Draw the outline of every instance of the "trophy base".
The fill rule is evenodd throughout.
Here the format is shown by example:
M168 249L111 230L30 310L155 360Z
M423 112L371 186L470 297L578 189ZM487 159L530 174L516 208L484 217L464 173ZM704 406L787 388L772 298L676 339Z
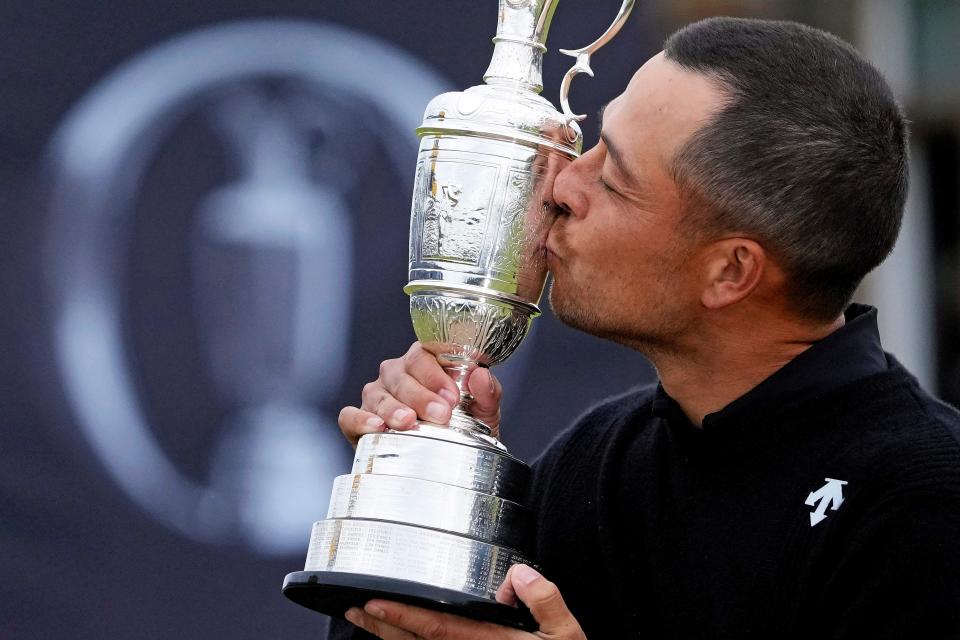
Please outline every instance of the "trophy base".
M527 608L521 606L517 608L457 591L405 580L362 574L325 571L300 571L287 574L282 589L285 596L296 603L329 616L343 618L346 611L352 607L362 608L371 599L384 599L403 603L532 632L539 627Z

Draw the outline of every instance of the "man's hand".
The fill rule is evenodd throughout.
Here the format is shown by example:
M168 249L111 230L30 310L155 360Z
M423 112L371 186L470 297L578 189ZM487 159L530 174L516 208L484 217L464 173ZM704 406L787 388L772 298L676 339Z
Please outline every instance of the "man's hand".
M383 432L388 428L406 430L414 426L417 418L444 425L450 420L452 408L459 402L459 393L453 381L438 363L435 357L416 341L403 357L381 362L378 379L365 385L362 394L362 402L360 408L349 406L342 409L338 421L342 432L355 448L363 434ZM488 369L480 367L473 371L467 382L469 390L475 399L472 408L472 415L490 426L494 436L497 436L500 416L501 385Z
M533 634L484 622L479 622L453 615L387 601L371 600L363 609L351 608L346 615L347 620L384 640L535 640L587 640L579 625L567 608L557 587L531 568L524 565L513 565L496 596L499 602L513 604L518 597L530 610L540 627L539 631Z

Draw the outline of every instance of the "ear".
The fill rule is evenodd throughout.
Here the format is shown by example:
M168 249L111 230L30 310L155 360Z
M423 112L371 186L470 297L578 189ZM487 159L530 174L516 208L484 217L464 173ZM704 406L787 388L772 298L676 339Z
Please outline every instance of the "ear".
M755 241L744 238L729 238L713 243L706 252L706 279L705 286L701 293L701 302L707 309L719 309L739 302L751 294L759 284L767 267L767 259L764 249Z

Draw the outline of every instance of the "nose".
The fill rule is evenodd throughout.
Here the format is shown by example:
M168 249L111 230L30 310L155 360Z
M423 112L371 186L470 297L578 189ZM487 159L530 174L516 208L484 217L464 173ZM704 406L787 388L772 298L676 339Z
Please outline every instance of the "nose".
M570 163L556 175L553 187L553 199L560 211L580 218L586 213L588 204L588 183L591 167L595 162L595 157L598 153L598 147L594 147L587 152Z

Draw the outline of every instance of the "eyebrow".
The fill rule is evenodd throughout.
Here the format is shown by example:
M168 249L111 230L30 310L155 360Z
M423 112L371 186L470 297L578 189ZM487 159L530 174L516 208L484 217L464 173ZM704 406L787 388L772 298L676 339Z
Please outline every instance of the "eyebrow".
M604 143L609 155L615 164L620 168L623 173L627 173L623 154L617 145L613 143L607 135L603 133L603 115L606 108L607 104L603 104L598 111L598 119L600 130L600 138Z

